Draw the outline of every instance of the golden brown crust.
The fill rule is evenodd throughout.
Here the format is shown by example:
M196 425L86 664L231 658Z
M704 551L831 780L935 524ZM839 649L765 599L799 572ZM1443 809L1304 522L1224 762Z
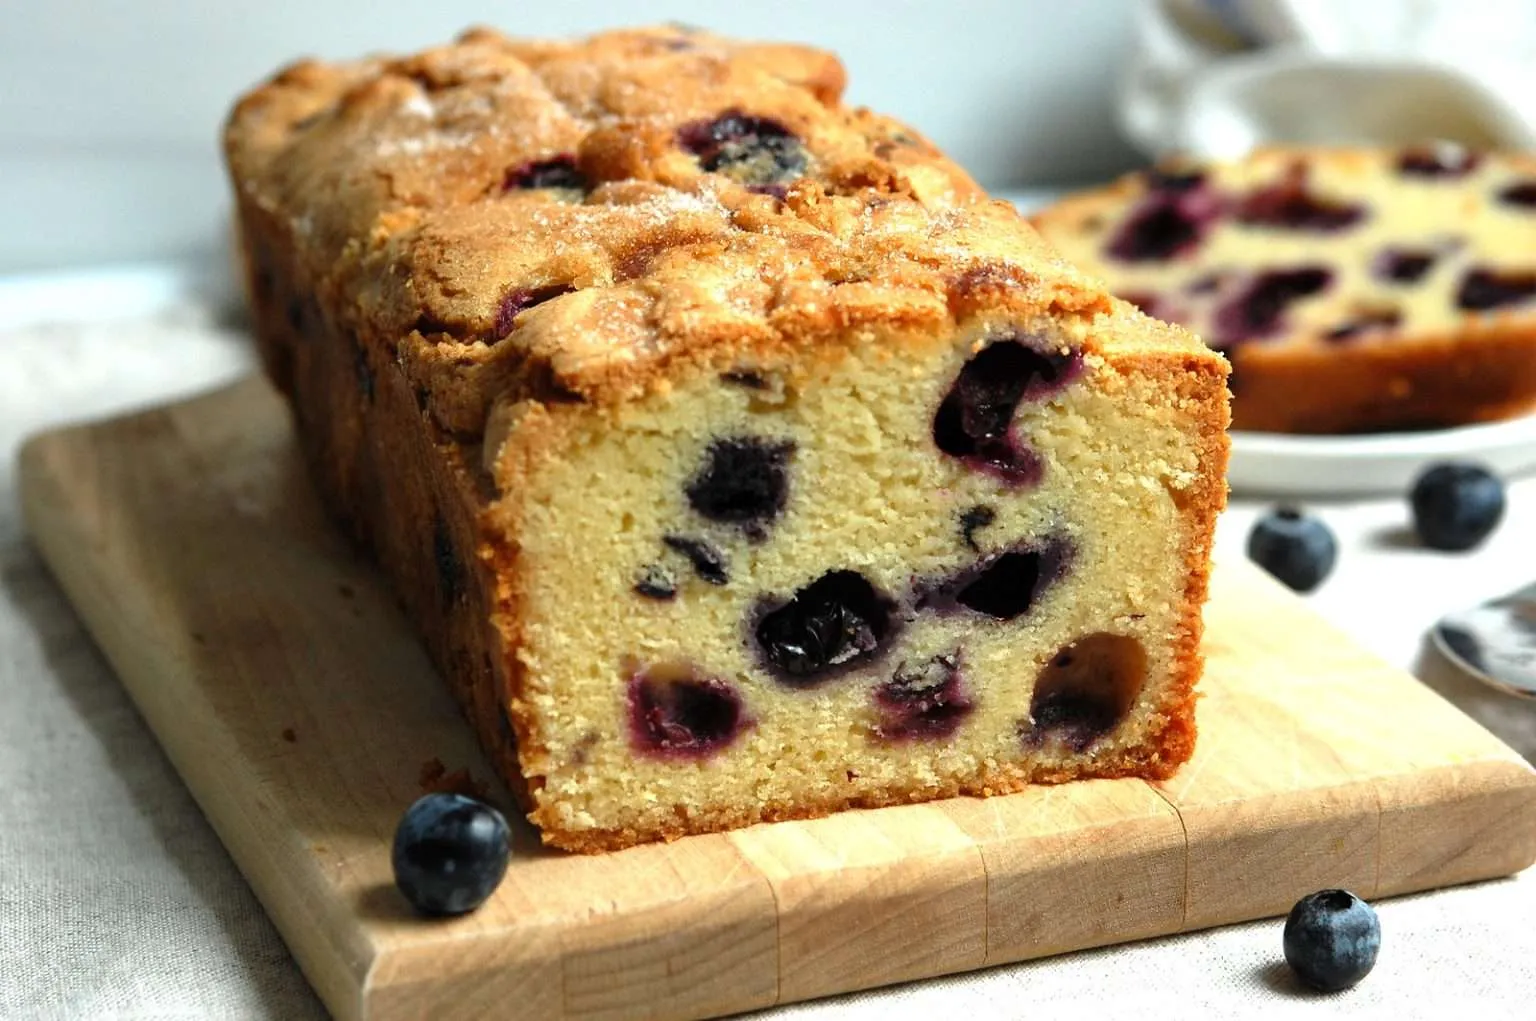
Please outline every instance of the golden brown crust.
M1201 174L1232 195L1270 186L1303 168L1305 185L1328 200L1361 203L1370 240L1357 245L1355 230L1294 235L1311 240L1310 251L1299 253L1285 231L1252 234L1244 252L1231 245L1206 259L1203 247L1165 263L1167 291L1229 270L1314 264L1344 272L1346 279L1314 303L1327 309L1270 338L1233 346L1228 353L1234 364L1234 424L1238 429L1290 433L1335 433L1440 427L1512 417L1536 409L1536 314L1529 303L1477 312L1456 312L1447 293L1440 313L1421 319L1426 306L1411 286L1373 281L1366 266L1345 266L1354 257L1366 263L1389 247L1439 252L1439 262L1536 274L1531 252L1536 216L1497 200L1500 188L1536 180L1536 158L1520 154L1482 154L1469 176L1405 178L1393 167L1400 154L1395 150L1274 148L1262 148L1236 164L1181 163L1171 171ZM1102 188L1069 196L1030 218L1036 227L1084 270L1104 277L1121 296L1145 295L1157 289L1148 283L1165 268L1125 262L1106 255L1107 240L1155 191L1147 175L1138 172ZM1380 313L1403 307L1402 322L1341 339L1328 334L1357 312ZM1155 313L1203 330L1212 326L1196 300L1159 295ZM1423 193L1453 198L1438 219L1420 212L1415 203ZM1471 246L1456 241L1476 218L1487 236ZM1395 226L1393 200L1404 203L1403 227ZM1389 196L1382 188L1420 189ZM1449 292L1452 282L1442 278L1437 289Z
M263 288L252 292L257 337L268 373L289 398L305 457L328 508L389 574L399 597L501 776L523 804L531 807L518 767L513 720L504 708L513 702L516 662L492 618L516 621L516 612L492 613L515 571L515 554L490 562L480 517L487 502L478 446L461 444L438 430L420 411L408 377L393 362L382 362L354 336L339 330L297 282L299 278L282 254L274 254ZM258 219L246 226L250 245L267 242Z
M1161 376L1165 386L1198 415L1199 423L1195 432L1198 444L1197 462L1205 468L1194 487L1182 495L1180 508L1184 526L1183 556L1186 581L1174 654L1175 674L1160 712L1166 721L1159 744L1147 769L1162 780L1193 754L1196 735L1195 686L1203 670L1203 607L1207 597L1216 519L1227 503L1226 471L1229 458L1231 414L1227 399L1228 366L1190 357L1180 365L1161 364L1143 368L1151 376Z
M297 64L241 100L225 130L226 153L243 208L267 220L275 246L296 251L300 279L386 357L401 359L438 423L461 435L477 434L493 402L573 393L591 401L635 398L695 361L728 362L739 352L783 342L810 346L869 317L897 326L901 317L924 316L935 329L953 323L956 282L990 274L1022 284L1029 305L1102 309L1102 293L1066 268L1006 204L989 202L965 174L913 131L877 114L835 105L842 70L833 56L805 48L743 44L667 30L607 34L579 43L519 44L483 30L421 55L343 65ZM682 136L722 115L737 111L783 125L806 160L803 176L755 190L725 173L706 173ZM565 157L588 189L506 188L510 174ZM271 256L258 244L251 256L258 275Z
M866 342L871 330L932 340L981 315L1053 315L1086 323L1108 316L1136 328L1094 333L1087 350L1130 372L1154 375L1200 418L1202 481L1182 496L1187 576L1172 682L1159 709L1159 737L1093 775L1164 777L1189 756L1210 535L1225 494L1225 364L1184 331L1148 321L1057 260L1007 204L990 202L961 172L914 134L877 115L836 106L842 67L820 51L650 30L570 43L521 43L479 30L453 46L398 60L293 67L240 102L226 135L258 332L268 373L290 397L309 461L329 504L384 566L501 775L532 811L523 763L541 756L525 691L516 500L534 461L560 444L562 408L585 414L742 361L793 369ZM679 127L738 106L794 127L810 152L809 172L778 198L700 168L675 145ZM891 789L873 798L769 805L692 817L656 831L570 831L540 816L549 843L589 852L763 821L952 795L1000 793L1083 775L1001 766L981 779L940 789ZM501 194L507 170L563 152L597 184L578 202L539 189ZM500 323L510 295L574 288ZM521 443L503 443L515 419Z

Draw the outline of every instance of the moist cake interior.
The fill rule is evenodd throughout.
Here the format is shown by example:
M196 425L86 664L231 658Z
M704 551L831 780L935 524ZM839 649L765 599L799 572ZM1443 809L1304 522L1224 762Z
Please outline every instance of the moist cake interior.
M560 829L609 831L686 825L691 806L737 805L743 814L771 818L799 806L908 800L1085 775L1167 770L1188 736L1165 734L1193 679L1177 668L1187 567L1182 505L1199 475L1188 419L1155 378L1121 373L1051 321L982 324L955 339L894 338L790 371L751 364L597 416L579 416L527 477L532 488L516 494L527 701L534 727L520 754L542 812Z

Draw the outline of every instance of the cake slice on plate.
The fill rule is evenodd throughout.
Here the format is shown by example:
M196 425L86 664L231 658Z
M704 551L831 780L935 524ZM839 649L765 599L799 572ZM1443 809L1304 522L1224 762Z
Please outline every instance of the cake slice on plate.
M1062 254L1152 315L1189 326L1233 360L1234 426L1247 430L1324 433L1446 427L1522 414L1536 407L1536 160L1439 147L1398 150L1263 149L1234 164L1173 164L1063 201L1033 218L1036 225Z

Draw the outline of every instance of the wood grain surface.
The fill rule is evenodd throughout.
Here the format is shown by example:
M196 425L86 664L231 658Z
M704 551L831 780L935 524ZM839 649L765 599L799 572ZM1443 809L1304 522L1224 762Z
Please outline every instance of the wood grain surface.
M584 857L543 850L530 827L514 824L517 847L504 885L480 912L451 922L416 919L392 885L388 849L400 812L422 792L424 766L465 771L504 807L510 804L379 575L331 529L304 476L282 404L255 379L189 402L33 439L20 458L28 526L58 578L330 1010L339 1018L698 1018L1177 931L1284 913L1300 894L1338 884L1371 898L1513 873L1536 861L1536 777L1520 757L1413 678L1367 654L1246 563L1221 565L1214 576L1197 755L1170 782L1091 781L994 798L862 811Z

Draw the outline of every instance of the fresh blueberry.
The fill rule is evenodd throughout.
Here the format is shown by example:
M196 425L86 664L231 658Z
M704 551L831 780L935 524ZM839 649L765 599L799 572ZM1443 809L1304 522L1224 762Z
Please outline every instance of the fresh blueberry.
M679 132L679 143L697 157L702 169L731 177L755 191L781 195L787 185L804 174L808 160L803 144L787 127L777 121L732 110L711 121L688 125Z
M397 886L417 910L428 915L458 915L474 910L488 899L503 878L509 861L509 830L505 818L493 808L480 801L457 794L433 793L420 798L407 810L396 831L391 857Z
M718 439L710 444L702 467L685 487L690 507L707 519L741 526L751 535L761 537L762 526L776 517L784 509L788 488L788 461L794 450L793 442L747 436Z
M875 657L893 632L892 612L895 607L866 578L854 570L831 571L796 592L791 599L761 614L754 631L761 654L780 680L793 687L807 687L823 681L834 670Z
M1294 591L1311 592L1331 573L1337 558L1337 542L1331 530L1320 519L1303 513L1295 508L1282 507L1257 520L1248 536L1247 551L1248 557Z
M1350 892L1338 889L1327 889L1303 897L1291 910L1284 925L1283 946L1285 959L1301 981L1315 989L1326 992L1337 992L1354 986L1374 968L1380 948L1381 933L1378 915L1371 906Z
M1425 545L1437 550L1464 551L1479 545L1498 525L1505 511L1506 498L1503 483L1484 468L1470 463L1444 463L1429 467L1419 476L1412 487L1410 499L1415 530Z

